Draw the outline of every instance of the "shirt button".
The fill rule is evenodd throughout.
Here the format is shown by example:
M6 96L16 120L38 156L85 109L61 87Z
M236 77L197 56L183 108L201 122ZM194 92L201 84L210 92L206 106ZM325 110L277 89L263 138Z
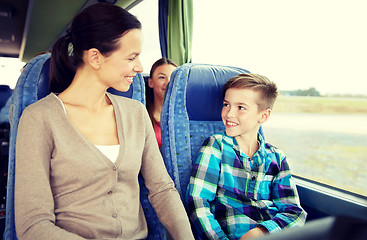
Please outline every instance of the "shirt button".
M115 172L117 170L116 166L114 166L113 169Z
M110 191L109 190L108 195L111 195L112 193L112 191Z
M256 176L252 176L252 180L255 181L256 180Z
M112 216L113 218L117 218L117 214L113 214Z

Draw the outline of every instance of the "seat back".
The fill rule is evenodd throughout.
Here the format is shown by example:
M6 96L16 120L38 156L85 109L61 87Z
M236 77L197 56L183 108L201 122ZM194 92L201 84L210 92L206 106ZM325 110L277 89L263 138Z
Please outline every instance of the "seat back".
M7 184L6 214L6 219L4 235L4 239L17 239L16 234L14 220L14 192L15 170L15 146L19 120L24 108L38 100L37 89L40 73L46 61L51 57L48 54L38 56L31 60L23 70L18 80L12 96L13 100L13 106L10 114L11 116L11 125L9 145L8 177Z
M0 109L2 109L5 105L5 104L9 98L12 94L13 90L7 85L0 85Z
M162 144L161 150L168 171L175 183L183 201L184 199L191 172L192 164L204 140L213 134L226 130L221 119L221 111L223 103L222 94L222 88L226 81L235 76L241 73L249 73L244 69L234 67L214 65L189 63L179 67L172 73L171 80L167 88L161 116Z
M10 96L3 107L0 110L0 124L5 123L9 123L9 112L10 108L13 103L13 98L14 97Z
M6 222L4 234L4 239L9 240L17 239L14 218L14 192L15 170L15 154L16 136L20 117L24 109L29 105L48 95L50 93L49 86L49 76L50 54L45 54L35 57L30 61L22 72L14 89L12 113L9 149L9 158L6 207ZM145 213L149 231L148 239L165 239L165 231L158 219L147 197L148 190L145 187L143 178L139 177L139 181L141 188L140 195L141 199L141 203ZM129 91L125 92L120 92L114 89L108 89L108 91L114 94L135 99L145 104L145 84L142 76L139 72L134 78Z

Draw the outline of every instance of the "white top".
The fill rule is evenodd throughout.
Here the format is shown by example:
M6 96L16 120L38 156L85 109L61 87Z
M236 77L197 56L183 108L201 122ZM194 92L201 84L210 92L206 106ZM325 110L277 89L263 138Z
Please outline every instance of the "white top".
M95 145L104 155L114 163L116 162L119 153L119 149L120 145ZM66 115L66 109L63 102L56 96L58 100L59 100L62 105L63 109Z
M119 152L120 145L95 145L102 153L114 163L116 162Z

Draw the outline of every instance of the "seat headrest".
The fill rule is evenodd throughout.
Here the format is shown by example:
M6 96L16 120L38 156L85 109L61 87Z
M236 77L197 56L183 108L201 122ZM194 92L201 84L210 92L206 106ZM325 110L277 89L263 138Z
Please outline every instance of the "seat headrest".
M50 58L48 58L44 63L41 71L39 77L38 85L37 90L37 95L38 99L40 99L46 96L50 93L49 84L49 74L50 62Z
M109 88L107 91L113 94L129 98L133 98L133 85L131 85L128 91L124 92L119 91L113 88Z
M186 102L187 112L190 120L201 121L221 121L221 111L223 103L222 94L222 86L231 78L242 73L248 73L248 71L244 69L233 67L221 66L202 64L193 64L190 69L187 75L186 98Z

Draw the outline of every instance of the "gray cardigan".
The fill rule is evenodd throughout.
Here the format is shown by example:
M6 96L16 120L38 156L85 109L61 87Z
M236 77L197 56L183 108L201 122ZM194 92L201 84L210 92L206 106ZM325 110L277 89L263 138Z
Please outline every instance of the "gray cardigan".
M143 105L138 101L108 94L113 105L116 117L120 150L116 163L113 163L72 126L64 112L62 105L53 93L26 108L21 117L17 136L16 153L15 197L15 220L18 239L50 239L54 240L91 239L144 239L147 235L147 228L143 211L139 199L139 190L138 175L141 170L145 183L150 192L149 199L160 220L166 227L174 239L193 239L188 219L180 198L165 168L148 115Z

